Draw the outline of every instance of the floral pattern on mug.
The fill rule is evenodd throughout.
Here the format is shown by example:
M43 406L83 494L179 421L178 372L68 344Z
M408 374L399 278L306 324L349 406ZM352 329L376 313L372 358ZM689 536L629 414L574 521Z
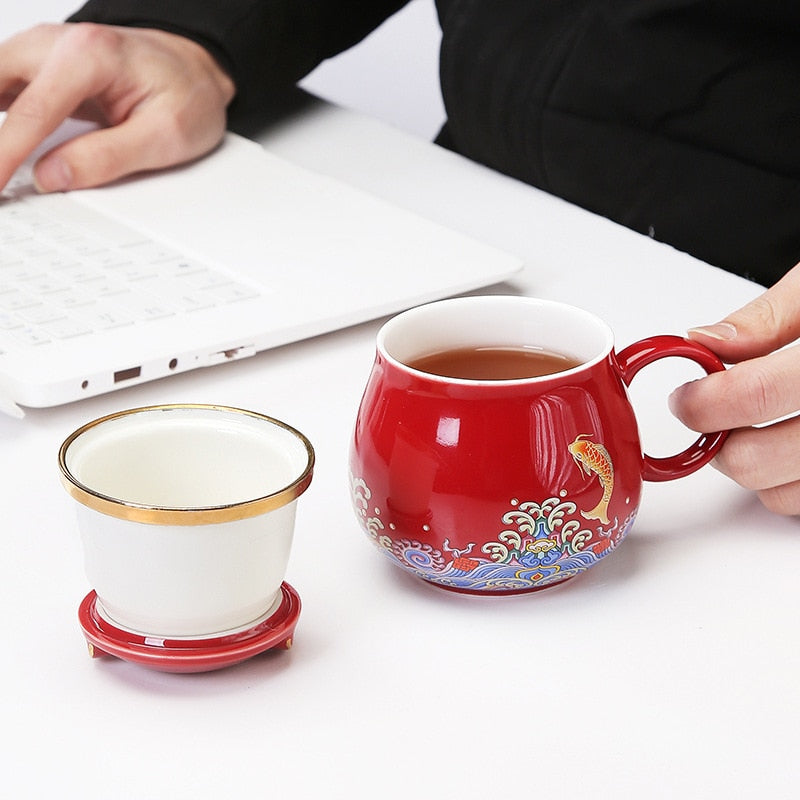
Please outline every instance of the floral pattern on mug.
M622 520L616 519L607 526L586 527L586 516L564 492L540 502L513 498L498 522L504 526L493 539L483 543L471 542L464 548L452 548L446 538L441 549L420 540L436 531L430 521L420 521L417 537L397 537L398 525L387 518L381 508L374 505L372 492L363 478L351 476L352 499L361 525L376 545L394 561L424 579L443 586L467 591L496 592L525 591L562 582L586 570L617 547L633 524L636 514L635 508Z

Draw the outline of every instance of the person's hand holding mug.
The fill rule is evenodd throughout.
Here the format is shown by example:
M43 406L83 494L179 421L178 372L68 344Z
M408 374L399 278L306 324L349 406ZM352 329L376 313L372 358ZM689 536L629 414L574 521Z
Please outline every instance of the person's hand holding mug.
M36 183L41 192L59 191L97 186L133 173L176 165L208 153L222 140L226 124L226 109L234 94L234 83L206 50L189 39L159 30L115 27L84 23L57 25L39 25L0 44L0 109L8 112L0 131L0 190L24 160L69 117L98 122L102 127L79 136L44 155L33 170Z
M782 419L800 409L800 350L798 346L784 347L800 337L800 268L798 264L779 282L753 301L714 325L693 329L688 335L713 351L724 361L733 363L734 367L682 386L671 397L670 406L680 420L694 430L708 432L721 429L734 429L714 463L724 473L746 488L756 491L763 504L772 511L788 515L800 514L800 462L797 445L800 440L800 418ZM755 427L778 419L773 424Z

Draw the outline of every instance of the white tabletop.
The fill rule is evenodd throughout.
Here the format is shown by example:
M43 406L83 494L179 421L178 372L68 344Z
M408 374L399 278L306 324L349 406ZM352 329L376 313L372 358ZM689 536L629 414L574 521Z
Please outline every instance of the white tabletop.
M796 796L800 655L797 643L799 534L797 521L777 518L711 467L678 482L647 485L637 525L618 552L564 587L508 599L456 596L407 576L374 549L355 522L347 489L346 461L350 432L373 355L377 321L209 370L189 373L56 409L30 410L23 421L0 417L4 471L0 489L3 525L0 583L6 616L2 670L3 794L10 797L152 798L289 797L502 797L635 798ZM260 656L230 669L196 675L165 674L114 659L90 660L77 619L78 603L91 588L86 582L71 503L59 484L55 454L62 439L82 422L124 407L182 401L223 403L263 411L299 427L314 442L318 460L314 482L299 504L295 543L287 577L304 601L293 649ZM331 174L523 256L528 267L515 283L490 289L571 301L603 316L615 329L620 346L653 333L680 333L693 324L712 322L759 292L753 285L370 119L329 106L315 104L259 137L276 153ZM660 456L689 439L666 412L666 394L683 372L673 364L647 368L632 390L646 446Z

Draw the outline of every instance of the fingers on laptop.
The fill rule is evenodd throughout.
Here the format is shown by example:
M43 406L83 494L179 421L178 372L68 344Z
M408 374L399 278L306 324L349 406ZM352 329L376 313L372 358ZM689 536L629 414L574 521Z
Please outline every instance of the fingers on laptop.
M80 136L45 155L36 166L35 179L41 191L56 191L98 185L131 173L168 166L197 157L215 147L225 131L225 110L233 94L233 84L202 47L180 36L154 30L119 28L89 24L71 25L39 25L0 44L0 106L8 111L0 133L0 187L4 186L21 163L68 117L92 120L105 127Z

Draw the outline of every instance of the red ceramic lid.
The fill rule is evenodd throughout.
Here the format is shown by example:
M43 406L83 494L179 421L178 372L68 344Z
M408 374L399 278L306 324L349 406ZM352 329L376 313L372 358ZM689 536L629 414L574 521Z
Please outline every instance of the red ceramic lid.
M294 588L284 582L281 587L282 598L278 607L268 618L248 629L218 636L198 639L177 638L173 639L143 635L114 626L98 610L96 592L92 591L84 598L79 609L79 620L92 657L112 656L160 671L182 673L210 671L233 665L272 648L290 649L301 606L300 598Z

